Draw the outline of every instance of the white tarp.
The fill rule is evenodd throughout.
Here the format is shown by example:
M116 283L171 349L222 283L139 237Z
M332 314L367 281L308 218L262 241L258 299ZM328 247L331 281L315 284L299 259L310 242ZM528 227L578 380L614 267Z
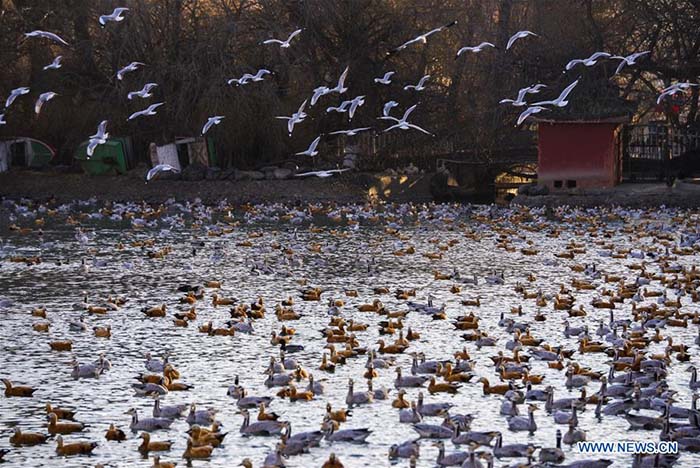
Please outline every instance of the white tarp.
M179 171L181 170L176 144L173 143L162 146L158 146L157 148L158 164L167 164L175 168Z
M0 173L5 172L9 170L9 142L0 142Z

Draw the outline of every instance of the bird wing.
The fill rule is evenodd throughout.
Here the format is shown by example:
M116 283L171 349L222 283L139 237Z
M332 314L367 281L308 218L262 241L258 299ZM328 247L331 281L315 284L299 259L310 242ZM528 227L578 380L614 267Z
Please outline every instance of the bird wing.
M278 39L270 39L263 41L263 44L271 44L273 43L282 44L285 42Z
M567 63L565 68L567 71L572 69L576 65L584 62L584 60L578 59L575 59L571 60Z
M627 63L627 60L623 58L620 62L615 71L613 75L620 73Z
M419 87L423 87L425 83L430 77L430 75L424 75L420 80L417 86Z
M330 132L329 135L347 134L351 131L349 130L337 130L339 131Z
M428 135L432 135L433 134L420 127L416 125L411 123L407 123L408 127L409 127L422 132Z
M45 101L43 98L45 96L42 94L37 100L35 104L35 113L38 114L40 113L41 108L43 105Z
M308 150L311 153L313 153L316 149L320 141L321 137L322 136L318 136L311 144Z
M456 57L458 57L465 52L474 50L473 49L473 48L469 46L467 46L460 48L457 52Z
M107 120L102 120L98 126L98 135L103 136L105 135L106 129L108 122Z
M128 121L132 120L140 116L144 115L149 112L149 109L144 109L146 110L135 111L137 112L132 113L128 119L126 120Z
M560 101L564 101L569 94L577 85L579 81L578 79L577 79L563 90L559 97L555 100Z
M95 140L90 140L87 146L86 152L88 157L92 156L96 147L99 145L99 142Z
M506 50L509 50L515 41L519 39L520 38L519 33L517 33L512 36L509 39L506 46Z
M302 29L298 29L293 32L292 32L286 41L288 43L295 37L302 32Z
M164 104L164 102L158 102L160 103L155 103L150 105L147 110L149 111L147 112L152 112L156 110L156 109Z
M340 89L344 88L345 80L346 80L349 69L349 65L343 72L339 78L337 88Z
M611 54L610 54L606 52L595 52L595 53L591 55L588 59L589 60L596 60L600 58L606 58L611 57Z
M301 105L298 110L298 114L302 114L307 103L307 99L306 101L305 99Z
M405 112L401 120L405 122L408 118L411 113L417 108L417 104L414 104L414 105L408 108Z
M44 37L46 37L62 44L69 47L69 43L68 43L59 36L57 34L49 32L44 32Z

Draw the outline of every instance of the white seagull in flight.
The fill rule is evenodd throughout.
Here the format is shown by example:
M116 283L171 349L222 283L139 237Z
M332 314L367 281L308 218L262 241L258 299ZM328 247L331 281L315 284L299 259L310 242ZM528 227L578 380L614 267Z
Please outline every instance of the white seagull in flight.
M116 75L118 80L123 80L125 74L131 72L138 70L139 66L143 66L146 64L139 62L131 62L131 63L119 70Z
M207 121L203 126L201 134L203 135L207 133L212 126L220 124L220 122L226 117L224 116L212 116L214 117L209 117Z
M382 117L390 117L390 115L391 109L399 105L398 102L391 100L384 104L383 108Z
M291 137L295 125L302 122L308 115L303 111L307 103L306 99L301 105L298 110L298 111L294 113L289 117L285 116L276 116L275 119L287 120L287 123L289 135Z
M520 39L524 38L528 36L533 36L538 37L538 35L530 31L524 30L525 31L520 31L516 33L512 36L509 39L507 43L506 50L509 50L518 39Z
M516 126L520 125L528 118L532 115L538 113L542 111L547 111L550 109L540 106L535 105L530 107L529 107L522 112L518 117Z
M552 105L558 107L564 107L569 104L566 99L571 91L577 86L579 79L567 86L555 100L543 101L537 102L532 104L533 107L548 105Z
M428 37L443 30L451 27L458 23L454 21L450 23L431 30L416 37L404 43L393 50L388 52L387 55L390 55L402 50L413 44L420 43L426 44Z
M414 129L431 136L435 136L434 134L418 126L408 122L407 120L411 113L417 108L417 103L407 109L401 119L399 119L390 116L380 117L380 119L392 120L396 122L395 124L389 127L383 131L385 133L395 129L399 129L403 130Z
M140 111L134 112L126 121L130 121L141 116L149 116L156 115L156 109L165 103L164 102L161 102L152 104L145 109Z
M129 8L121 7L116 7L111 14L107 15L101 15L99 18L99 24L103 27L109 22L120 22L124 20L123 14L127 11L129 11Z
M339 106L333 106L329 107L326 109L326 113L334 112L343 113L347 112L348 108L348 107L352 102L351 100L347 100L342 102Z
M671 96L679 92L696 86L700 86L700 84L693 83L687 82L680 82L669 86L669 87L663 89L657 99L657 105L660 104L663 99L667 96Z
M104 119L99 125L96 133L90 136L87 148L87 154L88 158L92 156L96 147L100 145L105 143L109 137L109 133L106 132L106 129L108 121Z
M18 87L20 88L13 89L10 93L10 94L6 100L5 105L5 109L9 108L16 99L20 96L28 94L30 92L30 88L26 87Z
M39 114L43 105L50 100L57 96L58 94L54 92L45 92L40 95L35 104L35 114Z
M541 89L547 87L546 85L542 84L537 84L532 86L526 87L519 90L516 100L510 99L503 99L498 103L503 104L510 104L517 107L523 106L528 104L524 100L526 94L535 94L539 93Z
M430 77L430 75L424 75L419 81L416 85L406 85L403 90L408 90L412 89L416 91L421 91L425 89L426 89L425 83Z
M345 130L340 130L328 133L330 134L328 135L340 135L340 134L348 136L354 136L361 132L370 130L373 128L371 127L362 127L360 128L351 129Z
M335 169L331 170L315 171L297 174L294 176L298 177L313 176L324 178L331 177L333 174L340 173L350 170L347 168L343 169Z
M62 64L61 65L62 58L61 54L60 56L55 57L53 61L49 64L43 67L43 70L57 69L61 68Z
M619 74L625 66L631 66L635 64L636 60L647 54L651 54L651 51L642 51L644 52L639 52L626 56L611 56L610 59L616 59L621 60L614 74L615 75Z
M345 81L347 77L349 71L349 67L346 67L346 68L341 75L335 88L329 89L328 93L334 93L343 94L349 89L345 87Z
M69 44L59 36L57 34L50 32L40 30L36 30L25 34L26 37L36 37L48 39L66 46L69 46Z
M489 42L482 42L476 46L468 46L460 48L456 54L456 58L457 58L466 52L478 53L485 49L486 47L490 47L495 48L496 46Z
M385 85L389 85L391 82L391 78L395 73L395 71L389 71L384 74L383 77L379 78L374 78L374 82L380 84Z
M152 95L151 90L159 85L156 83L146 83L141 90L129 92L127 96L128 100L131 100L136 97L143 98L150 98Z
M310 101L310 106L313 107L321 97L331 92L331 89L325 86L321 86L314 89L313 94Z
M303 156L307 156L314 157L318 154L317 147L321 139L321 136L318 136L310 145L306 151L295 153L295 155Z
M597 63L599 59L611 57L611 54L604 52L596 52L589 57L585 59L574 59L569 61L565 67L565 70L568 71L575 67L575 66L579 64L583 64L587 67L591 67Z
M149 170L146 175L146 180L147 182L154 178L158 174L162 172L172 172L179 173L180 171L176 168L168 164L158 164Z
M264 44L279 44L281 48L288 48L290 47L290 43L294 38L295 37L303 31L303 29L298 29L291 33L287 39L283 41L278 39L269 39L262 42Z

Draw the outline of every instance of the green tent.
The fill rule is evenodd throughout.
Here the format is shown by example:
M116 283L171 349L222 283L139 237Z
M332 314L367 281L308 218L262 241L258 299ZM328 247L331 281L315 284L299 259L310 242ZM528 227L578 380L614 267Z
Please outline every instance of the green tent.
M80 161L81 166L86 173L92 175L109 175L124 174L133 167L132 159L133 161L130 138L114 138L108 140L103 144L96 147L91 157L87 157L87 148L88 142L83 142L76 150L74 154L74 159Z

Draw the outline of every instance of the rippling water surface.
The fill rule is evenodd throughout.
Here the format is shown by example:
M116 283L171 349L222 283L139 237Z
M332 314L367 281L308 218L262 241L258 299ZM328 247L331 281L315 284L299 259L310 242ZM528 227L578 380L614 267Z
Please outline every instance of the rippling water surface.
M357 333L361 346L377 348L379 314L357 312L357 306L379 297L389 310L407 310L406 302L372 292L374 287L416 289L418 303L433 295L435 304L445 304L449 320L435 320L412 311L404 322L422 335L408 350L425 353L428 359L446 359L466 345L476 363L475 374L500 384L490 359L511 337L498 323L501 311L515 320L532 322L532 334L550 344L577 350L577 339L563 336L564 311L554 311L549 300L544 323L532 321L539 307L513 290L517 283L524 283L527 290L555 294L563 284L571 288L571 279L586 277L571 270L573 264L595 264L597 269L633 280L637 272L627 267L640 259L602 257L596 241L604 240L617 248L656 249L658 238L624 231L625 223L616 218L593 230L609 229L608 237L590 237L585 217L575 224L537 220L521 223L534 229L520 229L504 212L494 221L458 210L416 223L415 216L377 221L361 220L359 230L318 213L312 222L243 222L217 237L185 215L183 223L155 222L153 226L134 229L129 221L81 220L88 239L76 239L76 227L66 223L66 214L36 215L47 220L40 237L31 214L18 215L7 207L3 214L0 292L5 301L0 312L0 376L38 388L33 398L0 398L0 448L11 448L5 466L151 466L136 450L140 440L127 429L131 418L123 413L134 406L142 417L151 416L152 398L134 396L134 376L145 371L144 353L161 356L168 351L184 382L195 385L189 392L171 392L161 401L165 405L194 402L201 408L215 408L229 436L208 461L193 461L194 466L233 466L249 456L257 468L278 440L261 437L243 438L238 431L242 418L227 390L237 374L250 395L274 395L278 389L264 387L265 371L270 356L278 356L278 349L270 344L270 332L282 328L273 312L275 305L289 296L295 297L294 310L304 315L300 321L284 323L297 329L293 342L306 348L293 356L325 386L325 394L309 402L292 403L276 397L269 409L292 423L295 432L319 429L327 401L337 408L345 407L348 377L355 378L356 391L364 390L365 357L351 360L331 375L318 370L326 341L319 331L328 325L327 298L344 298L341 316L370 324L369 330ZM388 447L417 436L411 425L398 423L398 412L386 400L355 408L344 428L368 427L373 431L366 445L322 444L305 455L290 457L286 465L294 467L320 466L333 450L346 467L389 466ZM221 327L230 318L229 307L213 307L210 288L196 305L198 319L187 328L174 327L171 313L188 308L178 303L180 284L202 285L205 280L224 280L220 295L251 303L261 295L267 305L267 316L254 322L255 333L207 337L197 327L210 321ZM542 406L535 416L539 428L533 435L511 432L499 411L502 396L485 396L475 378L455 395L426 395L426 402L445 401L455 404L453 412L474 414L473 430L500 430L506 443L527 442L553 447L556 427ZM46 432L45 403L78 409L76 419L89 425L83 433L64 436L65 440L92 440L100 442L92 457L58 458L53 441L37 447L12 448L7 438L14 425L32 431ZM597 420L591 404L578 418L590 441L621 440L658 440L658 431L628 431L628 423L621 417L608 416ZM478 349L453 328L451 319L472 311L480 317L480 328L499 339L498 347ZM68 323L84 313L72 307L81 301L85 291L90 303L98 304L111 295L129 299L124 306L103 316L85 314L89 332L69 332ZM591 308L590 301L604 289L616 287L597 278L598 291L574 291L577 304L583 304L589 316L569 319L573 327L586 323L594 331L599 319L608 320L609 310ZM181 418L167 431L154 432L155 440L172 439L175 447L161 458L184 464L187 423ZM103 351L113 366L97 379L71 379L71 359L91 363ZM690 406L688 363L672 362L667 380L678 393L675 405ZM532 373L545 375L544 384L555 386L555 399L580 393L564 388L564 372L549 368L544 361L532 360ZM479 285L463 285L461 294L450 293L451 280L435 280L434 271L451 272L456 267L463 277L479 276ZM662 329L662 333L690 346L692 361L697 363L696 326ZM581 364L606 373L608 355L575 353L574 358ZM299 296L300 278L324 290L321 302L303 302ZM31 325L42 320L29 313L39 305L47 306L50 333L34 332ZM423 440L418 466L435 466L437 448ZM110 422L125 430L130 438L122 443L105 441L104 434ZM554 258L571 241L583 243L586 251L572 259ZM644 215L636 223L648 222L649 232L673 231L670 217L644 221ZM147 318L140 308L167 303L169 318ZM393 389L394 370L382 370L373 387ZM73 340L73 352L51 352L48 342L61 339ZM41 255L42 263L32 266L7 261L16 255ZM505 285L487 285L482 279L493 270L504 271ZM700 466L700 456L683 453L676 466ZM111 339L93 337L92 326L112 326ZM173 250L162 259L149 259L145 252L170 246ZM631 466L631 455L607 454L620 467ZM697 263L698 255L684 255L673 261L688 268ZM7 229L10 220L21 226L34 226L34 232L23 234ZM616 318L630 317L631 303L618 304ZM436 260L421 254L440 251L451 239L457 241ZM406 375L410 373L410 355L404 353L397 358ZM497 248L499 234L509 238L514 251ZM132 241L157 239L153 248L131 247ZM463 307L460 300L480 296L481 307ZM520 251L528 240L540 253L525 257ZM384 230L387 222L398 222L399 237ZM565 446L568 462L586 458ZM394 251L414 245L416 254L399 256ZM258 272L251 265L266 262L272 271ZM683 311L700 310L687 296ZM523 316L510 315L510 308L522 304ZM345 297L344 289L358 289L359 298ZM665 342L650 345L650 352L663 352ZM204 224L227 223L217 214ZM598 390L599 382L587 385L589 395ZM418 389L408 389L407 399L416 399ZM289 257L276 244L297 252ZM88 205L80 210L92 214L98 210ZM425 422L440 424L441 418L425 418ZM553 227L561 231L557 238L548 234ZM245 220L243 213L233 213L234 220ZM536 275L535 283L525 280L528 273ZM657 271L659 266L650 260L650 271ZM319 243L321 253L308 248ZM649 288L663 288L656 280ZM500 460L497 467L516 460ZM447 440L448 453L456 448ZM250 240L252 247L237 245Z

